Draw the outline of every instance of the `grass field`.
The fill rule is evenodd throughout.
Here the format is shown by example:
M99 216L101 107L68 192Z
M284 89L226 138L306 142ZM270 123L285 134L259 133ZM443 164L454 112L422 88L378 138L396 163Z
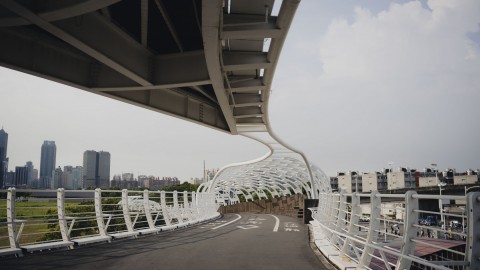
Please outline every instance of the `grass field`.
M34 243L38 241L47 233L55 229L47 227L50 222L54 228L53 224L58 223L57 208L56 202L16 202L15 206L16 212L16 220L26 220L21 236L19 240L20 244ZM8 231L6 222L7 212L6 200L0 200L0 248L9 247ZM79 205L79 202L68 202L65 204L66 208ZM17 224L17 231L19 230L21 224Z

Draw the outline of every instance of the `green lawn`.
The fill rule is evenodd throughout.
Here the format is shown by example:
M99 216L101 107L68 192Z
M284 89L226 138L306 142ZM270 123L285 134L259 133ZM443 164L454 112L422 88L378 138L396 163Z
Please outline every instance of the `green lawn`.
M16 215L17 219L23 220L27 221L22 232L20 239L20 244L34 243L38 241L47 233L52 230L56 230L53 228L49 228L47 220L50 216L51 219L58 219L56 202L16 202L15 206L16 208ZM8 231L6 223L6 218L7 214L6 207L6 201L2 200L0 203L0 248L3 247L9 246ZM66 208L79 205L78 201L65 203ZM17 224L17 230L20 230L20 224ZM54 220L49 222L55 222Z

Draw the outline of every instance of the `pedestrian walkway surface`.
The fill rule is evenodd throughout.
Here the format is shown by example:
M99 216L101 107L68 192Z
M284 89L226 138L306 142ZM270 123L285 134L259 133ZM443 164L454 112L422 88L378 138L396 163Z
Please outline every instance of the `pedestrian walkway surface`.
M317 258L309 245L308 236L308 228L297 219L289 217L246 213L228 214L222 218L214 221L189 228L131 239L118 240L105 244L100 244L78 247L72 250L55 250L47 252L28 254L21 258L0 258L1 269L117 269L173 269L177 270L186 269L293 269L303 270L314 269L327 269Z

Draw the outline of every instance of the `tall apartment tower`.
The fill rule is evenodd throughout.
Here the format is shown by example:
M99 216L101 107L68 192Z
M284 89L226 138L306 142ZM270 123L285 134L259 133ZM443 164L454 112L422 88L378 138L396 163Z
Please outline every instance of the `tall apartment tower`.
M97 158L98 164L98 177L97 186L101 188L108 188L110 183L110 154L109 152L100 151L98 154Z
M54 141L44 141L41 148L40 172L39 183L39 188L49 189L54 187L51 186L53 174L56 166L56 146Z
M34 176L34 167L32 162L30 161L28 161L25 166L27 167L27 185L28 187L32 187Z
M92 150L88 150L84 152L83 161L83 188L109 188L110 168L110 153L102 151L98 152Z
M96 187L97 163L97 152L92 150L88 150L84 152L83 159L83 169L84 167L83 176L83 188L87 188L90 187L94 188Z
M8 171L8 159L6 155L7 155L8 137L8 133L5 132L3 128L0 131L0 189L4 187L6 182L6 174Z

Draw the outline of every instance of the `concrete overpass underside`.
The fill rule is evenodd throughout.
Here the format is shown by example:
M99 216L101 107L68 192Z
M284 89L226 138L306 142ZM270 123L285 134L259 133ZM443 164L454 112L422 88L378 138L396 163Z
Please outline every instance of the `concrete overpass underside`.
M6 0L0 2L0 65L68 85L94 93L189 121L235 135L240 134L264 143L270 150L268 154L258 160L227 166L201 191L214 192L221 203L236 203L240 193L247 199L254 197L265 198L268 191L274 197L296 193L305 193L308 197L316 198L318 193L329 191L328 179L320 170L311 166L304 155L279 140L270 129L268 114L268 102L272 81L281 50L300 0L203 0L178 0L174 1L156 0L77 0L53 1Z

